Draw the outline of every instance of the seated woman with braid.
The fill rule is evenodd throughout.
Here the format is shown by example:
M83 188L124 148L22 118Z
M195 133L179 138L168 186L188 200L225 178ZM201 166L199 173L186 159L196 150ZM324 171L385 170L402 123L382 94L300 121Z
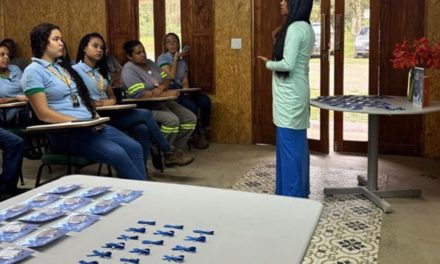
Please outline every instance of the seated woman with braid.
M106 45L102 36L97 33L91 33L85 35L80 41L76 58L77 64L73 66L83 80L96 106L116 105L116 98L110 83L111 83L106 54ZM133 133L143 148L144 160L146 164L151 146L151 140L153 139L165 154L165 158L176 165L184 165L184 161L175 155L171 147L160 130L150 111L145 109L128 109L126 110L109 112L110 116L110 120L109 124L123 131L128 131Z
M124 49L129 60L123 67L121 77L123 86L126 90L129 97L136 98L166 97L167 96L178 96L179 92L168 89L170 81L155 63L147 58L143 45L137 40L131 40L124 43ZM155 119L160 125L162 131L170 144L176 148L176 155L184 159L186 164L192 163L193 158L184 154L184 150L191 135L195 128L197 120L196 116L189 110L174 101L152 103L150 108ZM169 160L165 160L165 166L174 166Z
M22 80L22 87L38 118L43 122L50 123L68 122L77 119L88 119L98 117L93 103L87 88L81 78L68 62L57 59L63 56L64 49L62 41L62 35L59 27L49 23L43 23L34 27L30 34L30 38L33 56L31 64L25 69ZM69 131L69 145L71 154L81 156L93 161L105 163L115 168L119 177L136 180L146 180L146 174L145 167L141 145L122 132L109 125L90 128L86 128ZM65 135L53 132L48 134L51 145L54 151L65 151Z

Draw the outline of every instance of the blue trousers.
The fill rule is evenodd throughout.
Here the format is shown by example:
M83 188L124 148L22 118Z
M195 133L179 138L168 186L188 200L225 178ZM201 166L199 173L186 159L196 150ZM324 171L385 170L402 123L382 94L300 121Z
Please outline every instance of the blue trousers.
M145 109L131 109L124 111L114 111L109 113L110 119L109 124L121 130L124 130L135 134L136 137L143 148L144 160L146 165L151 147L151 141L154 140L154 142L158 144L159 148L165 153L171 152L171 147L162 133L156 121L150 111Z
M206 128L210 127L211 107L211 102L210 98L206 95L198 92L194 92L187 95L181 95L178 100L179 104L185 107L191 111L197 116L200 109L200 124L201 128Z
M24 144L23 140L19 137L13 134L2 128L0 128L0 148L3 152L2 165L2 173L0 179L0 191L13 190L17 189L17 184L22 165Z
M276 127L276 188L275 193L279 195L307 198L310 193L309 173L310 161L306 129L301 130L297 130L286 128Z
M76 130L69 133L69 146L71 154L81 156L93 161L105 163L113 167L121 178L137 180L146 180L147 176L143 156L142 148L140 144L121 131L109 125L105 125L101 130L97 131L90 129L86 129ZM51 149L57 152L65 153L65 144L66 137L64 133L55 133L49 133Z

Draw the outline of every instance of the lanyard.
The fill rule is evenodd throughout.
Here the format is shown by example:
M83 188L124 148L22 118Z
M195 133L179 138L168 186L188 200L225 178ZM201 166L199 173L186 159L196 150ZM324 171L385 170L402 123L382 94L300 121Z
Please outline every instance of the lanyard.
M59 79L65 83L71 91L71 82L70 75L68 78L67 74L60 72L55 66L51 64L46 68Z
M104 79L100 73L98 71L97 75L95 75L95 71L92 69L91 71L87 72L88 75L96 81L99 93L101 97L104 97Z

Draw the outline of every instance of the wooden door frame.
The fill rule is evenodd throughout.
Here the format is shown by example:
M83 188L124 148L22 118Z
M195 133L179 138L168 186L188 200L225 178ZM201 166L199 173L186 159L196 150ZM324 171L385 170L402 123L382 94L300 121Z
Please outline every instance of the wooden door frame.
M335 61L334 74L334 79L335 95L344 95L344 53L345 49L344 45L345 31L345 0L335 0L335 20L336 24L335 29L335 52L334 57ZM367 153L368 142L351 140L344 140L343 136L344 132L343 125L343 117L344 113L334 111L334 151L339 152L350 152ZM377 94L377 84L371 82L377 80L377 75L372 72L372 68L376 68L374 64L371 63L372 52L369 53L369 94ZM370 16L370 43L377 43L378 35L372 32L371 25L372 27L371 21L377 17ZM370 12L372 12L372 6L370 2ZM340 43L340 45L336 45L336 41ZM370 93L375 90L376 89L376 93ZM370 51L374 49L372 49L370 44ZM373 60L373 62L378 60ZM376 87L375 89L371 87Z
M330 78L330 62L329 58L330 54L330 39L331 35L330 30L330 7L331 5L330 0L321 0L321 44L320 67L320 96L329 96ZM329 153L329 110L320 109L320 139L308 139L310 150L319 152L324 153ZM325 36L324 41L322 36ZM324 19L322 16L324 13ZM323 25L323 19L325 20Z

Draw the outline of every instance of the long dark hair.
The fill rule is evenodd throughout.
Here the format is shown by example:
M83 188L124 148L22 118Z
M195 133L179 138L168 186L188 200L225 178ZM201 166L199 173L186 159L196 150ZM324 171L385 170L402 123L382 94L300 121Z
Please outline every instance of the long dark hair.
M46 50L51 32L56 29L61 30L58 26L48 23L43 23L36 26L32 29L30 33L31 45L33 56L37 58L41 58ZM61 57L59 63L62 67L66 69L77 86L79 96L80 96L84 104L91 113L94 118L96 116L96 112L94 104L93 104L88 90L78 73L74 70L70 64L70 62Z
M313 0L287 0L288 10L288 15L286 21L277 35L276 41L274 47L272 56L274 61L279 61L283 59L284 55L284 48L287 31L289 26L293 23L298 21L302 21L306 22L310 24L310 16L313 4ZM278 72L277 70L276 75L281 78L285 78L289 76L289 72Z
M100 38L103 44L103 57L97 62L96 66L98 70L103 77L108 80L109 72L106 55L106 44L103 38L99 33L93 32L94 33L85 34L80 41L77 53L76 60L77 64L80 60L84 61L85 53L84 49L85 49L93 37L94 38Z

